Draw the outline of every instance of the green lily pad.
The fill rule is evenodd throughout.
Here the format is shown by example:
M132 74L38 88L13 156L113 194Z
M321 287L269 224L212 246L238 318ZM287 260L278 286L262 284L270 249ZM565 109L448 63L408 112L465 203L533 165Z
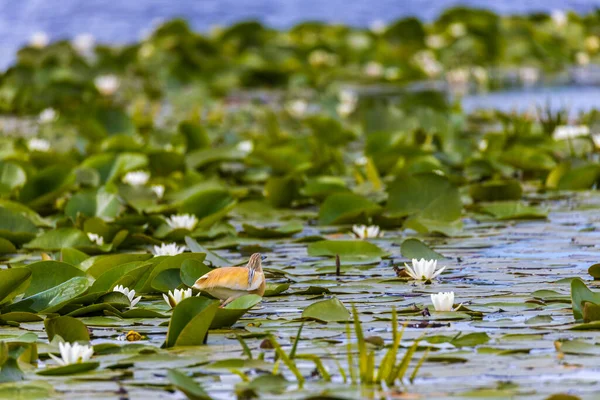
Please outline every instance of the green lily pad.
M0 206L0 237L4 238L13 243L20 244L27 242L34 238L38 231L37 226L27 217L16 211L11 210Z
M319 223L322 225L329 225L349 223L364 223L368 222L368 218L380 213L382 209L379 205L361 196L351 193L336 193L327 197L320 208L319 215Z
M302 313L302 318L308 319L312 319L324 322L337 322L348 321L350 317L350 313L338 298L334 298L317 302L306 307Z
M357 240L325 240L311 243L308 246L307 251L310 256L327 256L334 257L338 254L341 258L364 257L378 257L385 256L388 254L376 245L365 241Z
M69 264L56 261L43 261L29 264L28 267L32 272L30 285L24 293L25 298L49 289L50 289L75 277L84 277L87 275L83 271Z
M446 258L444 256L436 252L429 247L421 241L415 238L409 238L402 242L400 251L403 257L410 259L419 259L423 258L427 260L443 260Z
M189 287L193 286L197 280L199 278L214 269L205 265L204 263L194 259L188 259L183 261L180 270L180 278L182 283Z
M167 348L175 346L191 346L204 344L206 336L218 309L219 303L217 300L213 300L201 297L191 297L183 300L174 308L169 325L165 344Z
M48 368L37 372L38 375L49 376L59 376L70 375L87 372L97 369L101 364L98 362L85 362L83 363L79 363L56 367Z
M4 308L2 312L21 311L39 313L49 313L57 311L70 301L84 293L87 289L89 285L88 279L84 277L75 277L65 282L52 288L23 299Z
M81 342L79 341L89 342L90 340L88 329L84 323L77 319L69 316L62 316L54 318L48 318L43 322L48 336L48 340L51 341L58 334L64 341L72 343L73 342Z
M600 292L594 292L589 289L581 279L576 278L571 281L571 294L573 315L576 320L582 320L584 317L584 303L589 302L595 304L600 304Z
M167 370L167 377L171 384L184 393L189 399L198 400L211 400L211 398L205 391L200 384L196 382L193 378L189 377L178 371L173 369Z
M216 329L230 327L240 319L250 309L260 302L263 298L261 296L254 294L249 294L240 297L234 300L222 308L218 308L218 309L210 327L210 329Z
M481 204L479 209L484 212L491 215L495 218L500 220L519 219L544 219L548 216L546 212L534 206L529 206L517 201L505 201L499 202Z
M90 240L85 233L80 230L73 228L60 228L48 231L37 237L22 247L30 249L37 249L49 251L55 251L67 247L90 247L92 244Z
M281 225L273 226L261 226L249 224L242 224L244 231L247 235L251 237L262 238L268 239L269 238L281 238L293 236L293 235L302 231L303 227L302 223L297 221L293 221Z
M13 268L11 269L4 269L0 270L0 304L4 303L11 300L26 289L30 281L32 273L30 269L26 268Z

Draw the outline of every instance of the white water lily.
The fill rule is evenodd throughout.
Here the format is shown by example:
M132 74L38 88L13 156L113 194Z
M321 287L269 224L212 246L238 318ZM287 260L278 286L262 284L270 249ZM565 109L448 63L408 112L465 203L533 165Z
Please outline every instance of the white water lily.
M588 54L584 52L581 51L576 53L575 58L576 63L583 66L588 65L590 62L590 58Z
M94 351L92 346L82 345L75 343L71 344L71 343L59 342L59 348L61 359L51 354L48 355L57 363L62 366L86 362L92 357Z
M556 127L553 133L553 139L557 140L574 139L574 138L587 136L590 134L590 130L588 126L582 125L561 125Z
M363 239L374 238L378 238L383 236L383 232L380 232L380 227L374 225L370 226L362 225L355 225L352 227L352 231L357 238Z
M88 232L87 235L89 239L97 245L100 246L104 244L104 238L96 233Z
M151 190L155 193L158 198L158 199L162 199L164 195L165 189L166 188L162 185L152 185L151 188Z
M95 78L94 80L94 84L99 92L103 95L108 96L114 94L120 86L120 81L118 77L114 75L103 75Z
M380 34L384 33L387 28L387 24L382 20L375 20L371 22L370 27L369 27L372 32L376 34Z
M46 152L50 150L50 142L44 139L38 138L33 138L28 141L27 146L30 151L35 151Z
M415 54L413 57L414 62L423 70L424 73L430 77L436 77L442 72L443 68L441 64L437 60L434 53L429 50L424 50Z
M132 186L142 186L146 184L150 178L150 174L148 172L141 170L136 171L130 171L122 178L122 182L128 184Z
M37 48L42 48L46 47L49 43L50 40L48 35L44 32L39 31L41 32L36 32L32 34L29 41L29 45L32 47Z
M587 51L593 53L597 52L600 48L600 38L597 36L587 36L584 41L584 45Z
M38 119L40 123L48 123L53 121L56 119L57 115L56 111L52 108L45 108L39 115Z
M427 46L428 47L434 49L438 49L442 48L445 44L445 41L443 36L439 35L428 35L425 41Z
M338 95L340 102L337 106L336 109L339 115L343 117L347 117L349 115L355 110L358 103L358 95L353 91L345 89L341 91Z
M379 63L374 61L370 61L366 65L365 64L364 71L367 76L375 78L380 77L384 74L384 67Z
M236 147L236 149L245 153L251 153L253 150L254 146L252 141L250 140L246 140L238 143Z
M558 28L562 28L567 25L568 19L567 14L562 10L553 10L551 13L551 17L553 21Z
M337 62L337 56L322 49L312 51L309 55L308 60L312 67L326 66L334 66Z
M431 294L431 300L436 311L441 312L454 311L460 307L453 308L454 302L454 296L455 298L454 292L440 292L436 294Z
M347 40L348 45L355 50L362 51L368 49L371 45L371 40L369 36L361 32L355 32L348 35Z
M129 299L130 303L130 308L133 308L141 299L141 295L136 298L135 297L136 293L134 289L130 289L122 285L118 285L113 288L113 292L118 292L122 293Z
M446 267L443 267L436 271L437 265L437 260L426 260L422 258L422 260L412 259L412 267L405 263L405 270L407 274L415 280L431 281L437 277Z
M163 294L163 297L166 303L172 308L173 308L181 301L186 298L192 297L192 289L190 288L185 290L181 289L176 289L173 291L169 291L168 294Z
M185 246L179 246L175 243L166 244L162 242L161 246L153 246L153 254L156 256L170 256L177 255L182 253L186 250Z
M186 229L192 231L195 227L198 222L197 216L190 214L179 214L177 215L173 215L166 219L166 223L173 229Z
M397 67L387 67L384 72L384 75L386 79L391 80L395 80L399 79L401 75L401 70Z
M529 87L535 85L539 80L540 76L540 72L538 68L532 67L521 67L518 72L519 77L524 86Z
M76 36L75 37L72 42L74 48L81 54L85 54L90 52L93 48L95 44L95 39L93 35L88 33L84 33Z
M452 23L448 28L451 35L455 38L456 38L464 36L467 32L465 25L462 23L456 22L458 23Z
M600 149L600 134L596 133L591 136L594 143L595 147Z
M305 100L297 99L292 101L291 101L286 104L286 111L292 116L296 118L299 118L303 117L306 113L308 109L308 104Z

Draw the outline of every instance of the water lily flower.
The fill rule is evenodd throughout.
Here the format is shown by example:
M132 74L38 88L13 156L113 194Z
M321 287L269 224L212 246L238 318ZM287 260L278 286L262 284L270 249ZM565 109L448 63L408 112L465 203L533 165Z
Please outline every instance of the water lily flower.
M434 53L429 50L424 50L415 54L413 57L414 62L420 67L427 76L432 77L436 77L442 72L443 68L439 62L435 57Z
M48 123L53 121L56 119L57 115L56 111L52 108L45 108L39 115L38 119L40 123Z
M169 291L168 294L163 294L163 297L166 303L172 308L173 308L181 301L186 298L192 297L192 290L193 289L189 288L185 290L181 289L176 289L173 291Z
M85 54L90 52L93 48L95 44L95 39L93 35L88 33L83 33L85 34L80 34L75 37L72 43L74 48L81 54Z
M563 10L553 10L551 13L551 17L554 23L558 28L562 28L565 27L568 21L568 18L566 14Z
M325 66L332 66L336 64L337 60L337 56L324 50L319 49L312 51L309 55L308 60L310 65L314 67Z
M370 25L370 29L373 33L377 34L381 34L384 33L387 28L387 24L382 20L373 20Z
M588 54L580 51L576 53L575 58L576 63L583 66L588 65L590 62L590 58Z
M397 67L387 67L385 70L384 75L386 79L391 80L395 80L399 79L401 75L401 70Z
M436 271L437 265L437 260L426 260L422 258L422 260L412 259L412 267L405 263L405 270L407 274L415 280L431 281L437 277L446 267L443 267Z
M348 35L347 40L349 46L355 50L360 51L365 50L369 48L371 44L371 40L369 36L363 33L359 32L355 32Z
M488 73L486 69L482 67L478 66L471 68L471 72L476 81L481 85L483 85L487 83L489 79Z
M458 38L463 36L467 33L465 25L461 23L457 22L458 23L452 23L449 27L449 29L450 35L454 37L454 38Z
M104 244L104 238L96 233L88 232L87 235L90 240L91 241L95 243L96 245L101 246Z
M597 52L600 48L600 38L597 36L587 36L584 41L584 45L587 51L593 53Z
M249 153L253 151L254 146L252 141L250 140L246 140L238 143L236 147L236 149L245 153Z
M129 299L130 303L130 308L133 308L141 299L141 295L136 298L135 297L136 293L134 289L130 289L122 285L118 285L113 288L113 292L118 292L122 293Z
M48 152L50 149L50 142L45 139L37 138L33 138L28 141L27 145L29 150L32 151Z
M518 72L519 77L522 82L524 86L529 87L535 85L538 81L540 77L540 72L538 68L532 67L521 67Z
M573 125L561 125L556 127L553 133L553 139L556 140L574 139L574 138L587 136L590 134L590 130L588 126L582 125L577 126Z
M383 232L380 232L380 227L378 226L355 225L352 227L352 231L357 238L363 239L374 238L378 238L383 236Z
M596 133L591 136L594 143L595 147L600 149L600 134Z
M36 32L30 37L29 44L30 46L36 48L42 48L46 47L49 43L49 37L45 32L39 31L40 32Z
M166 223L173 229L186 229L192 231L195 227L198 222L197 216L190 214L179 214L177 215L173 215L166 219Z
M155 193L158 198L158 199L162 199L164 195L165 189L166 188L162 185L152 185L151 188L151 190Z
M162 243L161 246L156 246L156 244L153 248L153 252L155 256L171 256L183 253L186 249L185 246L178 247L176 243L172 243L168 244Z
M286 104L286 109L288 113L292 116L296 118L300 118L304 116L306 113L308 109L308 103L305 101L300 99L296 99Z
M343 117L346 117L352 113L356 108L358 101L358 95L354 91L348 90L341 90L338 96L340 102L337 106L336 109L339 115Z
M72 344L70 343L61 342L59 345L59 350L61 355L61 359L51 354L48 355L57 363L62 366L86 362L91 358L94 352L93 347L85 345L81 345L77 343Z
M141 170L136 171L130 171L122 178L122 182L128 184L132 186L142 186L146 184L150 178L150 174L148 172Z
M427 46L428 47L434 49L438 49L442 48L445 44L445 41L442 35L428 35L425 41Z
M120 86L120 81L118 77L114 75L103 75L95 78L94 83L98 91L103 95L108 96L114 94Z
M455 298L454 292L440 292L437 294L431 294L431 300L435 309L435 311L444 312L450 311L454 311L461 307L459 306L453 309L454 301L454 296Z
M365 66L364 71L367 76L375 78L380 77L384 74L384 68L380 63L373 61L369 61Z

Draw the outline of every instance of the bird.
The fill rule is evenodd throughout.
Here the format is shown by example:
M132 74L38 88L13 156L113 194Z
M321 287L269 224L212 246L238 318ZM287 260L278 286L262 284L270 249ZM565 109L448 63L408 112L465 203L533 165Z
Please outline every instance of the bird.
M213 270L197 279L193 287L198 290L203 291L221 300L220 308L222 308L237 298L247 294L256 294L263 296L265 289L266 282L262 267L262 261L265 257L258 253L253 253L245 267L221 267Z

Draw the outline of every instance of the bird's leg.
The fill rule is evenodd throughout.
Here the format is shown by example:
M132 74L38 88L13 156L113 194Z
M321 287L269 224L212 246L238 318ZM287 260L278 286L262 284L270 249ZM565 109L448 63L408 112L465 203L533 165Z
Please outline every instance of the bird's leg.
M223 301L222 302L220 306L220 308L224 308L224 307L235 299L235 297L229 297L229 298Z

